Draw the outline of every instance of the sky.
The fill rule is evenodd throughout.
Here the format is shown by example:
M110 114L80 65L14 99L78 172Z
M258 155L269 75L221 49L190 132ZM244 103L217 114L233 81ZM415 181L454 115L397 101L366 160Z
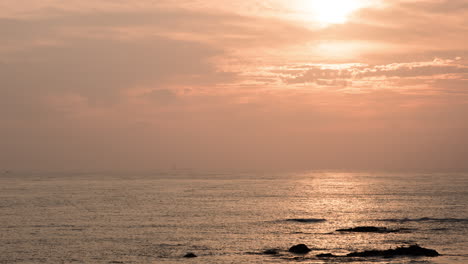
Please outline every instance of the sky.
M462 170L468 167L468 0L236 0L142 0L138 1L108 0L23 0L0 1L0 170L149 170L170 168L259 170L306 169L368 170L388 169Z

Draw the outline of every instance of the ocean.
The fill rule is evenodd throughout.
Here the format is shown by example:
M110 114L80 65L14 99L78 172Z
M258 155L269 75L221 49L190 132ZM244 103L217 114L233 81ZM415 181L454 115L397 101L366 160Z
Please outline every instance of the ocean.
M468 264L468 174L456 173L331 172L323 171L284 173L205 173L185 171L172 171L163 173L11 173L0 176L0 263L356 263L425 263ZM440 257L336 257L322 258L315 255L329 253L340 256L356 251L389 249L413 244L439 251ZM392 232L355 232L335 231L360 226L386 228ZM297 255L287 252L295 244L306 244L312 251L305 255ZM188 251L197 254L197 258L183 258ZM267 249L274 249L278 254L274 255L262 254Z

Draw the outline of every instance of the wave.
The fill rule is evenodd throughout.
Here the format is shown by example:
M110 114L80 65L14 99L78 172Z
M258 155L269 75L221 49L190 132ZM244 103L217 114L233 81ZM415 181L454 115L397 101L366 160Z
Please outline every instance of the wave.
M286 219L286 221L294 222L307 223L316 223L328 221L325 219L308 218L295 218L293 219Z
M468 223L468 219L466 218L435 218L427 217L424 217L420 218L413 218L415 219L409 218L403 218L397 219L399 218L391 219L379 219L376 221L393 222L403 223L406 222L448 222L452 223L457 222L464 222Z

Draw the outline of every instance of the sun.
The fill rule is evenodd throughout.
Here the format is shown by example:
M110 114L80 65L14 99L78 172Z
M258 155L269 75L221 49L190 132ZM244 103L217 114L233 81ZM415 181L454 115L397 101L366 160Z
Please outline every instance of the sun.
M298 4L297 9L300 13L307 17L308 20L316 21L324 25L345 23L353 12L367 5L367 1L361 0L298 0Z

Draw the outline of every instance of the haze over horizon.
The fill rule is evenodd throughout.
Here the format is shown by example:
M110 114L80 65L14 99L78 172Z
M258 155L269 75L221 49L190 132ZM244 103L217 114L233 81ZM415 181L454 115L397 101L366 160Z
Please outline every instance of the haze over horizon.
M251 0L228 1L224 0L143 0L133 4L126 1L94 1L25 0L0 2L0 170L148 170L174 167L204 169L392 169L461 170L468 168L468 0L349 0L344 4L338 1L274 0L267 1Z

